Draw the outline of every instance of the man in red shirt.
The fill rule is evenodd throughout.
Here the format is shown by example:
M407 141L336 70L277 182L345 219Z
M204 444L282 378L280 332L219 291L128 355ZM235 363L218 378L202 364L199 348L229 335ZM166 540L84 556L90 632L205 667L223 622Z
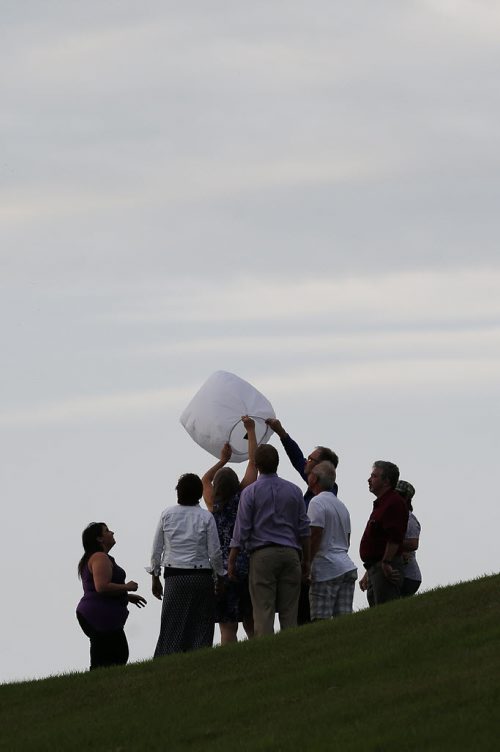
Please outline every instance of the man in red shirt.
M402 546L408 521L408 508L402 497L395 490L399 477L399 469L395 464L385 461L375 461L368 483L369 489L376 497L371 514L360 543L360 556L367 571L360 581L360 588L367 591L369 605L374 606L400 597L400 593L403 576Z

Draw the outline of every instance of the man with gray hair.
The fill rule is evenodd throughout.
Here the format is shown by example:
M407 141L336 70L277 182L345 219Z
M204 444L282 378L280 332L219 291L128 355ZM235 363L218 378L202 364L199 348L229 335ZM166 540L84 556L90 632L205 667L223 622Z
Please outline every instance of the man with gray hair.
M323 461L329 461L336 469L339 461L338 455L330 447L316 446L306 458L295 440L293 440L277 418L268 418L265 423L278 435L292 465L307 484L310 471L319 463ZM298 625L303 625L311 622L309 602L309 582L302 582L298 611ZM304 499L307 511L308 505L314 494L309 485L304 494ZM332 489L335 495L338 491L335 480Z
M324 461L319 463L310 471L308 479L309 487L314 494L309 504L308 512L311 528L311 583L309 595L311 620L327 619L352 612L352 607L357 571L356 567L348 555L351 528L349 511L333 492L336 478L336 471L332 462Z
M367 591L367 596L370 607L401 597L401 590L404 566L402 557L403 543L408 522L409 511L406 503L400 494L395 490L399 479L399 469L394 463L380 460L374 463L368 482L369 490L376 496L372 511L360 543L360 556L367 571L360 581L360 588Z

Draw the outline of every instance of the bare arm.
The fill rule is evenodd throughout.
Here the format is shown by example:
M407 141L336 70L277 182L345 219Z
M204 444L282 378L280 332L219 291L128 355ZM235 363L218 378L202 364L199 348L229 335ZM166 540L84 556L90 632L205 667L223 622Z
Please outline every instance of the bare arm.
M310 530L311 530L310 549L310 554L311 562L313 561L320 548L324 530L323 528L311 525Z
M257 469L255 463L255 455L257 447L257 444L255 428L255 421L246 414L242 419L243 424L247 432L248 440L248 454L249 456L247 468L244 476L240 484L240 490L243 490L244 488L257 480Z
M395 556L401 544L388 541L386 544L386 546L383 557L383 562L387 561L390 563Z
M107 554L103 552L96 552L90 558L88 564L89 570L92 574L95 588L98 593L119 594L126 593L129 591L136 591L138 588L138 584L132 580L123 584L119 584L111 582L112 574L112 564Z
M213 510L214 495L213 492L213 481L216 473L226 465L232 454L230 445L226 442L223 447L220 454L220 460L205 473L202 478L203 490L203 498L208 509L211 513Z
M408 552L415 551L418 549L419 543L419 539L417 538L408 538L403 541L403 550Z
M239 553L240 549L239 547L230 548L230 552L228 560L227 572L229 580L235 580L237 579L235 571L236 560Z
M392 569L391 562L395 555L396 555L400 545L399 543L393 543L388 541L385 549L383 559L381 564L383 573L386 578L393 582L397 582L399 579L399 574L398 570Z
M140 608L144 607L147 603L146 599L140 595L138 594L130 594L129 593L128 598L129 603L133 603L135 605L139 608Z

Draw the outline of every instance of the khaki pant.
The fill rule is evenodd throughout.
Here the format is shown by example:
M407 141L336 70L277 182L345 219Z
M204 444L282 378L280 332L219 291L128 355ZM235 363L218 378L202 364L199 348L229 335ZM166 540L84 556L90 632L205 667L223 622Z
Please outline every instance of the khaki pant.
M281 629L297 626L297 612L301 581L301 568L299 552L291 547L277 546L270 546L254 551L250 556L249 586L253 609L255 632L256 637L274 633L274 625L275 613L278 612Z

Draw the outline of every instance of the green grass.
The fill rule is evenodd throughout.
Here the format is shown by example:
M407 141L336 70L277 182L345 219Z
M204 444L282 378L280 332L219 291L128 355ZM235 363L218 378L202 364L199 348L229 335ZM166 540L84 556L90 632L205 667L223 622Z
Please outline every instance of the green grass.
M500 749L500 575L437 590L329 622L311 625L269 638L90 673L68 675L45 680L0 686L0 750L75 750L100 749L112 752L147 750L220 752L224 750L325 750L383 752L410 750L495 750Z

